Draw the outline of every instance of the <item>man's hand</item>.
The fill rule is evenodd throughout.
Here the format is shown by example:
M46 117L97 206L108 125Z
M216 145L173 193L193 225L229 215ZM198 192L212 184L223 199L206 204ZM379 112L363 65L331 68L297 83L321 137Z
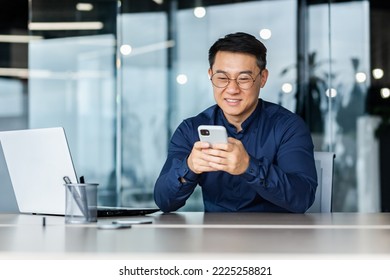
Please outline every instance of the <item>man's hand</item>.
M224 171L234 175L238 175L245 172L249 165L249 157L241 141L230 137L228 139L228 143L214 144L212 145L206 142L201 142L199 141L195 143L187 161L188 166L194 173L199 174L204 172L219 171Z

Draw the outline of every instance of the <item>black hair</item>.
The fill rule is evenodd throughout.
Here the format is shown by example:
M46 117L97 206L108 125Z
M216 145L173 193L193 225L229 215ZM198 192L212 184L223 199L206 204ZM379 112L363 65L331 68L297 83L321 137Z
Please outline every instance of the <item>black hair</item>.
M242 32L238 32L229 34L219 39L210 47L208 56L210 68L212 68L215 61L215 57L218 51L224 51L242 53L250 54L255 56L257 60L258 67L262 70L266 68L266 58L267 50L264 44L257 39L252 35Z

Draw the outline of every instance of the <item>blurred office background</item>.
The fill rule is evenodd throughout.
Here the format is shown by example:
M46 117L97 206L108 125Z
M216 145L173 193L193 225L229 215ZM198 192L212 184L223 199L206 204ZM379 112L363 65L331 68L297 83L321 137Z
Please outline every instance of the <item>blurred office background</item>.
M264 42L268 49L269 81L260 94L263 99L281 104L304 118L311 130L316 150L336 152L333 198L333 212L386 212L390 210L390 180L388 171L390 152L390 88L390 3L386 1L275 0L271 1L205 0L15 0L2 2L0 13L0 130L7 130L61 126L65 128L77 173L99 184L99 203L123 206L153 206L153 186L166 157L169 138L182 120L199 112L214 103L211 85L207 75L208 65L208 48L218 38L230 32L244 31L254 35ZM200 191L198 189L183 210L203 210Z

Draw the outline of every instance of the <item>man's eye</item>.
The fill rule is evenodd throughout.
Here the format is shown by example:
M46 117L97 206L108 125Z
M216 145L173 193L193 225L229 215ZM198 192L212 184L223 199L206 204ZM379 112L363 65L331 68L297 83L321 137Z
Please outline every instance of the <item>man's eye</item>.
M243 83L251 81L252 80L248 77L241 77L237 80L241 83Z

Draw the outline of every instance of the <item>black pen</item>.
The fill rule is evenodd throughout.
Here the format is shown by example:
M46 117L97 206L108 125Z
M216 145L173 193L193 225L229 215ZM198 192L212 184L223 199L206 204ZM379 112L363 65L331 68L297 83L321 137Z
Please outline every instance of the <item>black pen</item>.
M88 222L89 219L88 202L87 195L86 186L80 187L81 197L83 204L85 208L85 217ZM80 184L85 184L85 180L84 176L80 176L79 181Z

